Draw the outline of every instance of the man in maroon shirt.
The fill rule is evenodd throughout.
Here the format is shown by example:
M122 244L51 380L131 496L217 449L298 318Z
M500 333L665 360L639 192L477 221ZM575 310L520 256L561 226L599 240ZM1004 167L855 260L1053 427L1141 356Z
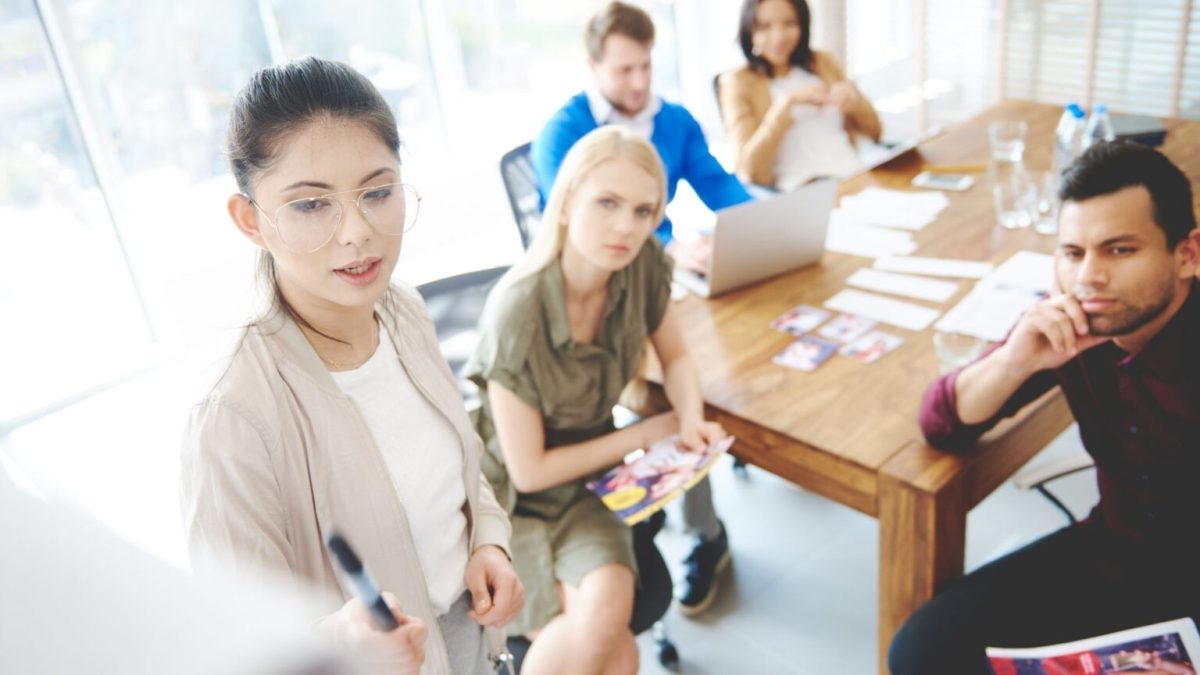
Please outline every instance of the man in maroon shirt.
M888 662L894 675L989 674L984 647L1031 647L1074 640L1163 620L1200 616L1200 561L1194 557L1200 532L1200 292L1196 279L1200 264L1200 241L1188 178L1164 156L1149 148L1120 141L1095 145L1064 173L1055 268L1056 294L1026 312L1005 341L970 366L936 380L927 391L919 418L929 443L949 451L967 451L983 433L1056 385L1061 387L1077 421L1083 444L1096 461L1100 500L1087 520L1049 535L954 582L912 616L893 639Z

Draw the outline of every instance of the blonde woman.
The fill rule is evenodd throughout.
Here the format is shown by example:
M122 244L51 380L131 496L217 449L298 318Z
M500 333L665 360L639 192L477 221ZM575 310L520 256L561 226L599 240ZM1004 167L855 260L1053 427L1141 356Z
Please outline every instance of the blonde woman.
M636 673L638 668L637 646L628 627L633 606L636 572L629 528L584 486L586 479L619 463L626 453L678 432L687 447L698 450L726 435L718 424L705 421L696 369L686 349L681 323L670 305L671 262L652 233L662 218L666 192L663 167L651 143L623 127L605 126L586 135L568 152L547 202L542 229L526 257L500 282L490 298L481 323L481 341L466 374L485 391L480 431L488 446L484 469L513 521L513 560L526 591L526 606L508 631L532 639L522 673ZM648 337L663 367L665 390L674 410L615 431L612 410L624 388L637 374Z
M879 141L882 125L872 105L845 76L833 55L810 49L810 10L806 0L743 0L738 42L748 63L719 77L718 98L726 132L735 150L737 172L744 180L785 191L792 190L819 176L843 177L861 168L856 147L858 137Z
M249 326L220 376L191 412L183 448L181 487L185 526L194 560L217 557L238 566L263 568L314 586L335 600L318 626L389 674L480 675L489 672L485 631L503 648L503 626L522 606L522 591L508 556L509 523L480 470L481 442L472 427L420 297L411 288L390 284L405 230L416 221L418 201L414 190L402 181L397 125L387 103L367 78L343 64L310 58L258 70L233 103L227 149L238 191L228 199L228 210L237 230L259 249L262 279L275 301L268 312ZM392 602L401 627L388 633L375 630L362 606L340 588L324 540L334 530L345 534Z

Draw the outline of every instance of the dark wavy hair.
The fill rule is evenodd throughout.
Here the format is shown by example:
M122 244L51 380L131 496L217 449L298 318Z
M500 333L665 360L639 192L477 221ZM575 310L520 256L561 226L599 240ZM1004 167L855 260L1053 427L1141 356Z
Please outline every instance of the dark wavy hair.
M1155 223L1164 230L1168 247L1173 248L1198 226L1193 206L1193 195L1188 177L1164 155L1150 147L1129 141L1099 142L1091 147L1064 172L1058 196L1062 202L1077 202L1136 186L1144 187L1152 198Z
M769 77L774 76L772 66L763 58L753 52L753 35L756 10L763 0L744 0L741 10L741 18L738 33L738 40L743 53L751 69ZM813 54L810 44L811 13L806 0L787 0L795 11L801 34L799 42L789 59L789 63L810 72L812 71Z

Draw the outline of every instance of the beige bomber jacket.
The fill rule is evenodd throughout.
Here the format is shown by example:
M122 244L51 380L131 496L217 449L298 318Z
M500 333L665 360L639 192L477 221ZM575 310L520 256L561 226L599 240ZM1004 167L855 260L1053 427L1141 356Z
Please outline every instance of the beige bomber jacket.
M248 328L215 384L191 411L184 440L181 473L181 505L191 557L197 563L215 559L235 567L266 568L306 582L329 596L331 612L349 597L339 585L323 542L336 529L352 543L382 590L395 594L404 613L422 618L429 629L423 675L450 675L449 662L408 525L405 510L421 506L402 503L368 427L350 398L342 393L296 324L282 312ZM401 363L418 390L449 420L461 441L470 551L491 543L509 552L510 524L479 467L483 445L471 424L451 371L439 351L434 329L419 295L411 287L395 286L396 314L381 313ZM489 629L488 641L494 650L504 644L503 632Z

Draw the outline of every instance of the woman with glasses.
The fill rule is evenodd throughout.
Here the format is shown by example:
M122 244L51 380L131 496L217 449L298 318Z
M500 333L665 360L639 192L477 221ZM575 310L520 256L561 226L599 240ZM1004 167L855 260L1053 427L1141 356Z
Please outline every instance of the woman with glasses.
M735 151L737 172L744 180L783 191L794 190L817 176L843 177L853 173L863 166L857 154L858 138L864 137L877 142L881 135L881 123L872 105L845 76L833 55L810 48L810 11L806 0L743 0L738 37L747 65L721 75L718 81L718 99L726 132Z
M384 99L365 77L342 64L310 58L258 71L233 103L227 149L239 193L229 197L228 212L239 231L259 249L261 282L270 290L270 307L248 327L208 393L191 411L182 454L182 504L190 549L198 565L214 558L240 566L264 567L315 586L339 600L317 625L390 673L489 673L485 626L496 648L504 643L501 628L521 609L524 594L508 557L509 522L480 471L481 442L472 427L421 300L413 289L390 282L404 234L416 221L419 199L414 188L402 182L397 125ZM374 629L362 604L341 590L325 541L334 531L344 535L388 597L401 626L390 633Z
M639 652L629 628L637 574L629 528L586 487L587 480L620 463L627 453L677 433L686 447L699 450L726 436L719 424L705 421L698 376L685 344L681 320L670 307L671 262L652 233L662 219L666 195L664 169L651 143L626 128L611 124L587 134L569 150L552 187L539 231L526 256L503 277L489 297L481 323L480 343L465 372L486 393L479 428L488 445L483 469L512 518L514 563L526 591L527 605L508 630L532 640L521 673L637 673ZM637 376L648 338L662 366L665 390L674 410L616 430L612 410L622 392Z

